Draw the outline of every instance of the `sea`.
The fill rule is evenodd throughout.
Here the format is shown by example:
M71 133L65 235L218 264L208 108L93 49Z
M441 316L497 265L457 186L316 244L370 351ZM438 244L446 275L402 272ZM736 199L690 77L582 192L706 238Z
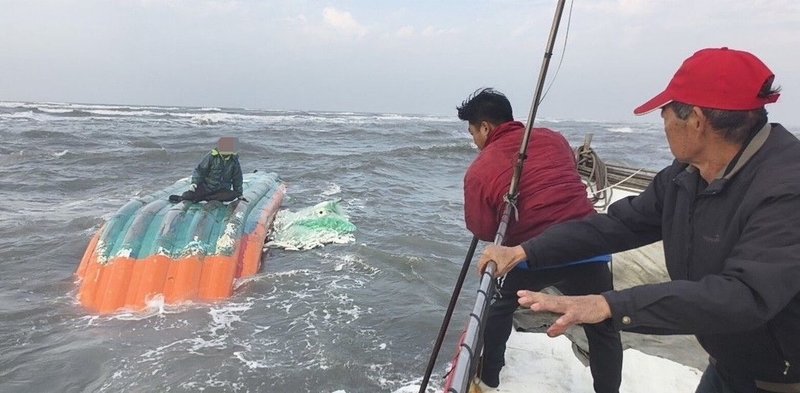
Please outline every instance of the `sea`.
M336 393L417 391L472 236L464 226L462 184L464 172L478 152L464 124L455 115L435 115L52 103L0 102L0 392L332 392ZM282 208L294 210L337 198L356 226L355 241L302 251L266 249L260 274L236 284L233 296L226 301L163 306L143 314L92 315L76 301L76 270L92 235L128 200L154 192L186 177L222 135L239 137L242 171L276 172L289 188ZM555 128L577 147L591 133L593 149L607 162L656 171L672 162L658 117L652 124L537 118L536 126ZM441 388L446 365L456 351L456 343L474 303L478 277L470 271L434 371L429 392Z

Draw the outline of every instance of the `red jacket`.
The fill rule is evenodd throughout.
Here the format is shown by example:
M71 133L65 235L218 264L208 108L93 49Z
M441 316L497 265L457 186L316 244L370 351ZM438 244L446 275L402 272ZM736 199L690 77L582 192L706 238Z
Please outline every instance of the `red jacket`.
M513 210L504 241L504 245L515 246L539 234L553 224L594 214L595 210L587 197L587 192L576 169L575 157L569 144L561 134L546 128L533 128L518 189L519 223L515 219ZM493 242L505 204L504 197L508 193L524 131L523 123L515 121L500 124L488 137L484 148L469 167L464 177L465 219L467 228L481 240Z

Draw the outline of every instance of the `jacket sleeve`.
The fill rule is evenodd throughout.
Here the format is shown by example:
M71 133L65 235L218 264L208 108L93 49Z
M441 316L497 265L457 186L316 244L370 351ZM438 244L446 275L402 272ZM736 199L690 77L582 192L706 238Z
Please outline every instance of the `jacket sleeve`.
M243 177L241 167L238 158L237 158L234 166L234 170L232 182L234 191L240 195L244 194L243 193Z
M570 221L554 225L538 236L523 243L522 246L526 253L529 267L534 268L551 267L604 254L608 254L635 248L661 240L662 197L664 188L671 180L668 167L657 175L645 191L638 195L621 199L611 205L606 214L594 214L582 219Z
M495 237L499 222L499 214L498 207L494 201L491 191L491 185L486 183L490 180L485 177L476 175L470 167L464 179L464 201L465 221L467 229L482 241L493 242Z
M192 183L199 185L203 183L209 171L211 162L211 154L207 153L194 170L192 176Z
M720 273L707 275L698 281L677 280L666 283L636 287L622 291L603 293L611 307L614 324L619 329L645 333L680 334L734 333L738 331L748 331L763 325L772 319L792 301L800 291L800 231L796 229L800 216L800 195L794 194L764 200L748 218L738 242L724 262L724 268Z

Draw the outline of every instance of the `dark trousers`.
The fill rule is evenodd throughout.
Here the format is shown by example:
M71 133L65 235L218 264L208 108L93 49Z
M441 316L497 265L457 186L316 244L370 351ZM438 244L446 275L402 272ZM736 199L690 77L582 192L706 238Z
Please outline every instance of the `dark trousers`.
M236 199L240 194L231 190L223 190L209 191L204 184L200 184L195 191L186 191L181 196L181 200L188 200L193 202L208 201L230 201Z
M518 297L516 292L521 289L537 291L549 286L555 286L565 295L576 295L597 294L612 289L612 275L606 263L588 263L562 268L544 269L535 271L516 269L507 274L503 286L499 291L501 298L494 299L487 312L487 322L485 328L482 370L499 370L505 364L504 355L512 327L513 315L518 306ZM607 320L602 323L582 325L588 339L590 367L594 382L594 390L598 393L618 393L621 381L622 359L622 348L619 332L614 329L611 321Z
M755 380L751 377L734 372L727 372L721 369L711 362L707 367L702 376L695 393L769 393L773 391L783 391L788 392L797 390L781 389L775 389L765 390L758 387Z
M726 381L713 364L709 364L703 374L697 388L695 393L752 393L756 392L755 385L751 380L749 386L736 386L728 381ZM744 385L742 380L737 384Z

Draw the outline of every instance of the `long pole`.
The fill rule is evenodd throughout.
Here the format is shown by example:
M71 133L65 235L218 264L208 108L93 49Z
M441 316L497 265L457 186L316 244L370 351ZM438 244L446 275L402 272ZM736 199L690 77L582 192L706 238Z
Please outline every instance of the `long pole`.
M421 383L419 393L425 393L433 369L439 352L443 342L448 327L464 281L470 266L478 241L477 237L473 236L471 243L458 278L451 296L450 301L441 326L428 363L425 374Z
M475 305L471 314L453 371L452 384L446 392L461 393L467 392L471 378L474 372L473 361L479 357L480 353L479 343L486 310L493 291L493 276L498 266L491 260L482 276ZM498 230L493 244L502 244L508 225L512 209L516 209L515 205L518 194L518 187L531 135L532 126L537 112L544 87L544 83L555 43L558 29L566 0L559 0L553 21L531 108L526 125L524 136L521 144L506 203Z

